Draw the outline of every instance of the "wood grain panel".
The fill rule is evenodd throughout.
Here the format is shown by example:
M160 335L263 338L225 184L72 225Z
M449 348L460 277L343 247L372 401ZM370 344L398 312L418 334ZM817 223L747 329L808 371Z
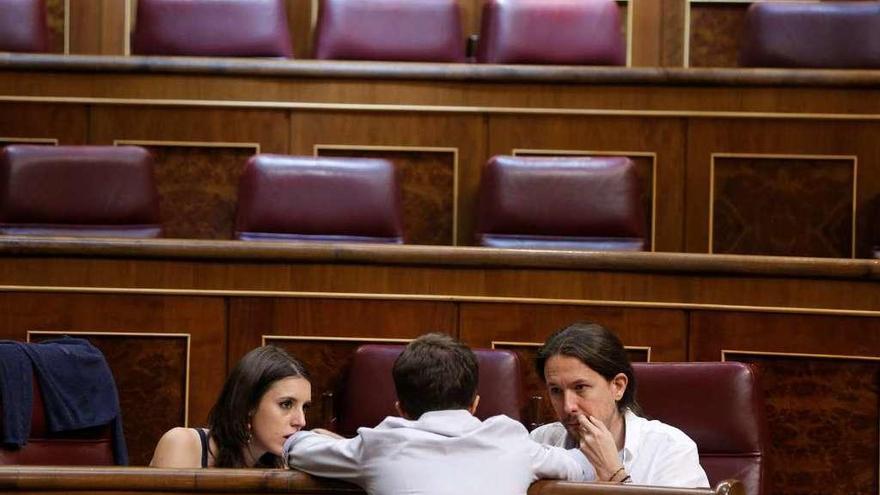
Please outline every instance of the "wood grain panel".
M437 331L455 335L457 330L457 312L454 304L432 302L259 298L231 298L229 304L229 362L234 363L251 349L261 345L263 335L266 342L284 347L305 364L312 377L312 399L315 406L307 413L307 421L313 425L322 423L322 418L330 416L320 402L323 392L336 391L344 373L345 364L358 345L372 339L411 339L428 332ZM321 341L327 337L344 339L340 341ZM284 340L286 335L297 339Z
M830 494L875 493L878 485L878 461L880 453L876 439L880 436L880 389L880 357L872 360L749 355L749 353L727 355L728 359L753 363L760 367L763 391L766 398L765 414L769 425L769 449L768 484L770 493L787 494L812 494L819 485L825 487L822 492ZM842 458L846 460L846 473L839 468Z
M856 257L870 257L873 242L871 234L875 220L872 215L872 206L880 195L880 174L874 173L872 164L880 163L880 148L871 144L870 139L880 131L880 124L869 122L835 121L831 122L747 119L701 119L690 122L687 141L687 194L685 248L686 252L709 252L709 201L712 154L784 155L808 155L826 157L855 157L858 167L856 199L856 220L855 249ZM797 208L809 208L811 203L819 200L822 196L814 198L815 188L798 190L801 185L779 183L774 189L789 188L787 195L798 194L803 205ZM819 172L810 170L808 175L790 178L806 185ZM739 197L736 201L774 201L779 198L760 198L749 192L750 199ZM834 246L845 246L852 234L846 232L844 238L834 240ZM767 190L768 185L754 177L755 189ZM842 169L835 180L840 187L835 190L839 192L844 180ZM822 170L828 172L827 162L823 160ZM791 179L779 175L779 180L787 182ZM716 229L715 235L728 235ZM829 207L824 198L825 207Z
M225 374L226 326L224 305L220 299L189 297L88 295L82 294L0 293L0 338L26 341L28 331L106 333L110 332L191 334L189 421L194 424L203 424L221 386ZM132 443L129 447L133 458L140 462L148 459L159 437L166 429L183 424L182 390L186 383L185 368L185 342L179 337L89 336L106 353L114 373L120 395L123 399L124 424ZM142 407L150 410L141 414Z
M161 219L164 237L198 239L233 239L239 180L247 160L256 153L256 148L249 147L175 146L171 145L144 145L154 156L154 174L159 194Z
M689 67L733 67L737 66L740 38L744 25L745 13L749 3L690 3Z
M880 418L880 318L758 314L694 311L690 317L691 359L702 361L719 360L725 350L727 359L755 362L760 365L772 443L769 456L771 493L815 493L818 486L831 493L874 493L878 483L878 422ZM839 473L840 459L846 459L847 473Z
M47 20L49 35L49 52L54 53L64 53L65 49L65 0L46 0Z
M322 149L317 150L318 156L329 156L382 158L390 160L394 165L398 175L402 203L404 238L406 244L443 245L454 245L455 203L455 181L457 155L456 151L404 150L337 149Z
M60 144L86 144L88 132L88 110L86 106L42 104L43 103L17 103L1 102L0 107L0 137L7 138L38 138L57 139Z
M312 0L286 0L287 17L288 21L295 59L307 59L313 57L313 49L312 42L313 38L312 25L313 16L318 14L312 11L313 4L318 5Z
M684 192L681 187L684 176L684 158L683 151L685 132L684 121L677 119L648 119L593 117L502 116L492 116L489 120L489 156L497 154L511 154L515 149L532 150L551 150L567 154L588 151L592 154L600 154L604 151L615 153L639 152L656 154L656 179L656 198L651 198L653 184L649 177L648 160L638 159L640 179L643 184L643 200L648 206L645 213L651 215L651 202L656 206L654 225L656 229L654 249L658 251L677 251L681 249L682 235L682 216L684 204Z
M356 147L366 147L371 146L458 149L458 187L457 208L458 214L456 239L459 244L472 244L474 207L479 177L479 169L486 160L485 152L486 130L482 117L466 115L364 112L294 112L291 117L291 150L292 154L313 155L316 145L340 145ZM440 199L431 199L432 204Z
M103 353L114 376L118 392L130 465L145 466L149 464L158 438L172 427L186 424L185 403L187 399L188 351L188 338L184 336L142 336L137 334L121 335L110 335L91 334L74 336L88 340ZM42 333L31 334L31 341L41 341L61 336Z
M826 257L848 257L852 255L853 237L853 196L856 168L854 159L840 159L752 157L730 157L726 156L714 158L713 210L712 253Z
M125 55L125 37L127 33L127 27L125 23L125 9L127 0L68 0L70 23L70 54L79 54Z

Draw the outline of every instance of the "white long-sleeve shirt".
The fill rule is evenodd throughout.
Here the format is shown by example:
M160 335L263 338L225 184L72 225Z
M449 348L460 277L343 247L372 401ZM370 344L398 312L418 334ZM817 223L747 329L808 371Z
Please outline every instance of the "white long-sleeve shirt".
M357 484L373 495L524 495L532 482L538 479L582 480L584 475L578 456L583 457L579 452L540 444L530 439L527 431L520 423L505 416L497 416L481 421L465 410L449 410L424 413L417 421L390 416L375 428L359 428L356 438L339 440L305 431L297 432L285 443L284 454L290 466L317 476L336 478Z
M620 460L631 478L633 484L690 488L699 487L709 487L708 479L700 463L696 444L681 430L656 420L648 420L638 416L627 409L624 415L625 425L625 437L623 449L619 451ZM531 432L531 438L543 444L567 448L575 447L577 443L568 433L564 426L558 422L542 426ZM595 480L595 470L585 457L580 457L586 480Z

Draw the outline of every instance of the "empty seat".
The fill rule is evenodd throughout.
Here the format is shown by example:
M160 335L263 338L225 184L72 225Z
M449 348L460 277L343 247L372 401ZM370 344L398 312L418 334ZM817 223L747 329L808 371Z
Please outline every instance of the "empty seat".
M740 50L740 65L752 67L803 68L880 68L880 2L818 2L808 3L786 2L757 2L752 4L747 12Z
M398 185L393 163L382 159L304 157L262 154L253 156L247 163L240 182L235 238L243 240L278 240L350 242L403 243Z
M677 427L686 433L697 445L701 463L712 486L725 479L740 479L749 495L761 495L765 482L764 452L767 447L768 435L763 411L764 407L756 370L747 364L735 362L694 362L690 363L633 363L637 385L637 400L647 416Z
M621 29L619 9L614 0L485 0L482 12L480 37L477 49L477 61L483 63L507 64L625 65L625 44Z
M153 55L209 56L225 57L292 57L292 48L284 0L138 0L136 23L132 38L132 52L136 54Z
M351 361L343 387L336 396L334 429L342 435L353 436L359 427L374 427L387 416L397 416L393 403L397 400L392 374L393 363L404 349L404 345L365 345L358 348ZM526 405L519 361L515 353L505 350L473 349L479 363L479 381L478 392L480 399L475 415L482 420L502 413L516 420L522 420L522 410Z
M483 170L478 198L476 242L480 246L503 248L608 250L645 250L646 221L640 198L640 187L633 163L626 157L532 157L496 156L489 161Z
M465 61L465 41L462 32L458 0L321 0L315 32L315 59L447 62Z
M145 149L134 146L53 146L9 145L0 154L0 234L15 235L128 237L141 238L159 237L161 233L157 192L152 171L152 159Z
M49 48L46 6L44 0L0 0L0 52L46 52Z

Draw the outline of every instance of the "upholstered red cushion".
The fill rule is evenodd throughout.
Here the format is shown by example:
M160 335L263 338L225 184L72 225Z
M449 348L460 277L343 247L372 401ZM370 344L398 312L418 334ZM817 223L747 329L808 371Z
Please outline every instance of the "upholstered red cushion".
M404 349L403 345L364 345L359 348L352 359L343 388L337 396L335 429L343 435L353 436L359 427L374 427L386 417L397 415L393 405L397 399L392 376L393 363ZM519 361L515 353L504 350L474 349L480 367L478 393L481 398L475 415L482 419L501 414L520 420L525 402Z
M58 433L49 433L47 428L41 390L36 377L33 382L33 399L30 434L25 445L17 449L0 445L0 465L114 465L112 430L109 424L97 427ZM0 403L0 421L3 417L3 409Z
M236 225L236 238L243 240L289 240L403 243L398 185L393 163L379 159L307 157L261 154L250 158L241 177Z
M757 2L752 4L747 12L740 53L740 65L754 67L808 68L880 68L880 2L836 2Z
M133 146L50 146L12 145L6 147L0 155L0 233L30 235L63 235L129 237L158 237L161 233L159 218L158 195L153 177L151 157L145 149Z
M645 219L640 200L640 189L633 163L626 157L531 157L495 156L484 167L479 191L476 241L478 245L507 248L588 249L644 250Z
M637 384L637 400L647 416L675 426L685 432L698 446L701 464L706 472L711 485L728 478L737 478L745 484L747 494L762 494L764 482L764 467L763 456L767 437L762 396L755 369L746 364L735 362L694 362L690 363L633 363Z
M462 32L458 0L321 0L315 35L315 59L377 60L398 61L452 62L463 61L465 56L465 40Z
M292 57L292 48L284 0L138 0L136 24L132 37L132 52L136 54L156 55L220 56L241 57Z
M619 9L614 0L486 0L483 5L480 36L477 52L477 61L483 63L508 64L567 64L590 65L621 65L625 63L625 44L621 29Z
M0 51L17 52L48 52L48 33L46 8L44 0L0 0Z

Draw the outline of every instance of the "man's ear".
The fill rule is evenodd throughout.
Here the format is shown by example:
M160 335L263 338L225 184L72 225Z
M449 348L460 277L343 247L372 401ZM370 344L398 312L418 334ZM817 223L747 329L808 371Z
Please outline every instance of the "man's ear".
M399 401L395 401L394 405L395 409L399 415L399 416L404 418L407 419L411 419L407 414L402 408Z
M611 385L612 393L616 402L622 399L628 385L628 377L623 373L619 373L614 377L613 377L610 383Z
M475 394L474 400L467 410L473 415L474 415L479 403L480 397L478 394Z

